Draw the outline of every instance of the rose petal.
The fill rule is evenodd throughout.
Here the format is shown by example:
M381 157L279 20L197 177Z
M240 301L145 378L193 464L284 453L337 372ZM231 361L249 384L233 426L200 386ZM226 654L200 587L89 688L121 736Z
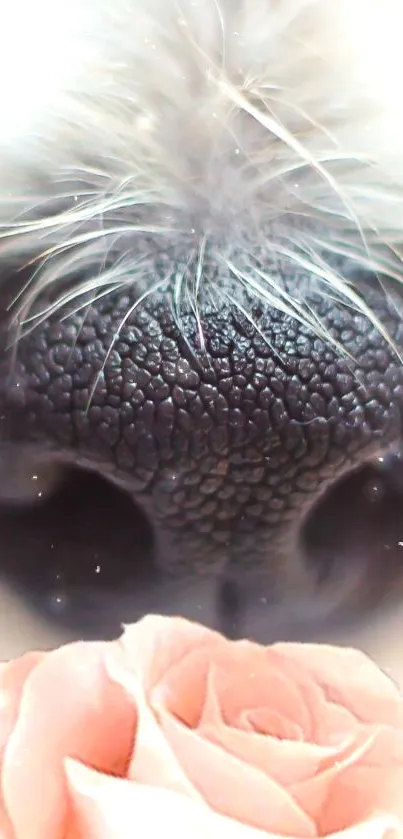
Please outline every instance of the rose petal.
M201 714L204 702L206 677L211 659L212 652L227 646L228 642L223 636L207 628L181 618L169 618L162 616L152 615L144 618L136 624L125 626L120 642L126 657L126 668L134 670L140 675L146 695L157 692L159 701L163 701L170 710L181 719L191 725L196 725ZM183 674L186 667L187 690L183 690Z
M217 724L213 726L204 725L198 729L201 736L218 746L228 753L267 774L277 783L287 788L294 784L301 783L308 780L332 766L338 761L345 760L354 750L356 746L356 740L352 739L346 740L340 747L326 748L312 744L282 740L252 732L246 732L231 728L223 724Z
M84 839L158 839L165 836L173 836L177 839L260 839L267 839L268 834L215 813L202 802L193 800L176 792L135 783L102 775L76 762L68 760L65 765L69 789L73 801L77 823Z
M368 820L355 824L340 832L331 834L331 839L402 839L403 835L403 826L399 820L390 813L381 813Z
M205 726L207 727L219 725L224 722L221 708L219 700L212 683L213 680L211 671L210 670L207 677L206 690L206 694L204 703L197 728L202 730ZM172 711L169 707L168 711Z
M212 688L217 694L225 721L229 724L241 726L242 716L246 709L260 708L265 705L272 711L290 720L309 735L312 717L321 698L320 692L311 680L304 686L309 695L309 705L301 693L301 686L296 678L290 678L278 664L278 657L271 654L270 649L262 648L250 641L229 642L227 649L214 655L212 666L213 679ZM275 735L276 731L270 733Z
M17 719L20 702L25 682L30 673L47 654L43 652L32 652L24 655L12 661L5 663L0 666L0 760L2 760L3 752L9 736Z
M291 796L268 775L227 753L202 737L197 732L186 728L173 717L161 709L159 720L162 730L189 779L207 802L214 810L246 824L272 832L278 832L285 836L311 837L316 835L315 826L299 807Z
M47 654L27 678L22 695L18 718L5 750L3 770L3 791L5 804L16 834L27 839L63 839L66 814L66 789L62 762L64 757L71 756L102 770L119 773L124 772L129 762L135 731L136 713L125 692L119 685L108 680L104 664L105 651L114 647L101 643L79 643L66 646Z
M3 763L5 748L17 718L21 697L26 679L31 671L36 667L46 654L41 652L33 652L24 655L10 662L0 665L0 767ZM5 808L2 787L0 785L0 835L13 838L14 832Z
M212 645L225 646L227 642L220 634L203 626L181 618L172 618L156 615L148 615L135 624L124 626L124 632L119 642L127 655L127 659L142 677L145 692L163 679L167 671L179 663L190 653Z
M196 727L203 710L208 670L214 664L214 690L218 693L221 709L225 713L227 721L234 725L242 724L242 714L245 709L267 704L282 716L291 716L292 721L306 731L310 725L316 705L321 699L321 694L312 680L305 674L304 691L309 693L309 712L298 681L284 672L279 665L281 658L268 649L248 641L230 642L218 633L180 618L171 619L159 616L148 616L136 624L126 627L120 642L127 656L127 661L141 676L146 694L151 702L163 703L169 711L190 726Z
M278 711L267 708L257 708L249 709L239 715L239 728L247 731L259 733L268 736L274 736L282 740L297 741L304 741L304 733L300 726L293 722L288 717L281 715Z
M149 701L151 705L158 704L163 704L167 710L189 727L196 728L203 713L206 698L209 670L214 653L210 648L206 651L196 649L191 651L169 669L162 680L155 685L149 693Z
M329 701L350 710L360 722L384 724L403 729L403 699L398 687L386 674L382 672L368 656L357 650L317 644L304 644L280 643L274 645L274 650L280 654L285 661L294 662L304 669L323 690Z
M164 666L159 668L160 680L155 682L149 697L151 704L164 704L169 711L191 727L196 727L200 717L206 715L204 705L207 688L217 694L221 712L229 724L242 727L245 723L245 709L252 709L266 704L282 718L289 718L309 735L312 717L322 697L316 685L305 674L304 695L301 694L301 687L297 679L291 678L278 666L280 659L269 650L247 641L231 642L212 632L202 636L203 640L202 646L191 647L184 643L188 622L180 621L182 658L175 658L168 667L166 655L164 659ZM154 678L158 675L154 669Z
M318 825L318 831L321 836L344 830L350 825L364 820L378 812L389 811L403 821L403 736L396 732L386 728L376 728L361 741L353 753L343 761L330 767L310 780L292 786L293 794L300 805Z
M357 719L350 709L332 701L331 698L309 669L301 664L296 657L286 657L279 652L280 644L267 649L273 667L275 666L290 682L298 686L302 705L309 718L309 724L305 716L305 722L300 726L304 733L304 740L324 746L336 746L345 740L346 736L351 736L358 726ZM272 708L271 701L268 706Z
M250 734L260 733L259 725L261 717L261 712L265 717L265 724L267 721L266 711L270 718L270 723L264 726L265 732L269 728L276 731L276 737L280 737L286 732L291 735L289 739L301 739L301 733L296 725L286 718L281 716L276 712L272 712L268 709L249 709L239 715L238 721L240 722L239 731L246 735L245 741ZM214 689L214 679L211 670L207 679L206 699L197 729L202 735L206 731L214 730L217 727L223 727L230 732L236 732L239 730L225 723L217 694Z
M213 689L219 696L220 709L229 725L250 728L246 712L266 704L274 715L272 719L273 726L279 724L282 731L272 730L271 734L284 733L287 720L305 734L305 739L333 746L342 740L356 722L348 710L328 702L309 671L296 661L286 659L281 653L281 645L265 648L248 641L230 642L217 633L181 618L171 619L159 616L150 616L127 628L120 642L132 667L141 673L145 691L150 702L163 703L169 711L191 727L196 727L201 716L207 712L203 708L206 696L206 678L212 686L211 679L207 676L209 668L214 663Z
M147 703L140 678L125 668L127 657L109 656L106 661L106 666L109 677L120 685L126 691L129 702L137 708L137 728L134 747L127 773L127 777L140 783L158 786L188 795L196 800L201 798L183 771L182 767L156 720L154 715Z
M302 740L301 732L297 725L278 713L267 708L253 708L241 712L238 718L239 730L245 733L261 733L269 731L276 731L276 737L284 738L287 734L290 740ZM218 697L214 687L214 675L210 670L207 679L206 697L203 710L197 728L200 733L222 725L232 731L238 730L232 726L227 726L224 721Z

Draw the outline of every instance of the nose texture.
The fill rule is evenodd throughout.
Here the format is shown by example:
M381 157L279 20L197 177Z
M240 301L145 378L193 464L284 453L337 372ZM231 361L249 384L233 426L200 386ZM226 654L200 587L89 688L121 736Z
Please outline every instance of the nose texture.
M129 286L125 293L108 295L89 306L85 313L51 318L21 340L14 358L3 358L1 387L3 448L63 459L98 471L125 488L145 511L154 527L157 559L163 569L190 575L210 573L253 574L275 596L310 583L312 573L304 560L299 539L301 524L329 484L400 439L403 398L403 370L397 357L369 320L325 296L312 298L322 323L346 353L319 339L297 321L248 297L219 307L208 299L200 300L198 319L190 309L179 325L173 314L169 290L152 294L140 303ZM369 287L368 301L399 346L403 337L400 317L380 290Z

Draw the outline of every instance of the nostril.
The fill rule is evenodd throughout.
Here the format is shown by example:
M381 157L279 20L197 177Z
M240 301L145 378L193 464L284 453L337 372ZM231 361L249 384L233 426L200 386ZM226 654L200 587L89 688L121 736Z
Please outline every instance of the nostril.
M317 572L319 581L325 584L334 581L342 583L349 577L358 579L358 585L354 595L354 608L358 610L374 606L391 597L401 597L403 592L403 462L399 456L390 456L367 464L337 482L316 505L305 524L301 536L307 560Z
M192 589L179 579L166 580L154 564L154 543L152 525L127 495L95 475L73 469L53 495L34 507L0 507L1 576L33 604L49 623L83 637L113 637L119 633L121 621L136 620L146 611L175 612L216 625L227 623L232 635L246 634L264 641L272 639L267 625L273 623L273 639L287 630L287 637L320 637L330 628L311 603L310 611L318 616L305 626L304 619L282 613L280 631L266 598L256 597L243 605L237 626L238 594L235 588L226 586L221 605L217 605L214 589L197 578ZM358 569L362 576L354 606L356 619L364 617L366 608L392 593L400 597L403 592L403 462L395 457L368 465L346 477L330 489L313 511L305 525L302 538L308 559L323 582L342 581Z
M136 599L136 594L149 585L154 572L153 561L153 536L151 527L145 517L128 496L98 477L80 470L72 470L53 494L38 505L25 507L4 505L0 509L1 559L0 576L38 609L44 619L72 630L79 635L109 637L119 633L121 621L127 619L120 605L130 591Z
M262 585L252 586L253 596L245 596L245 585L239 582L226 587L222 597L229 631L232 636L246 635L264 643L281 640L304 641L347 640L374 621L381 618L403 600L403 464L399 457L389 457L382 463L375 461L346 476L331 488L311 512L300 536L304 550L304 558L310 567L317 582L310 592L294 592L290 598L285 595L281 602L268 600ZM238 622L238 627L233 620L233 614Z

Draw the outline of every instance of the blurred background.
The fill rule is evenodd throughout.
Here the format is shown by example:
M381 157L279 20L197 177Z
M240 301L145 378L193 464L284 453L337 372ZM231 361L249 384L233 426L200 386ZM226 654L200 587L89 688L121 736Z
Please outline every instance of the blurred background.
M199 581L190 591L181 589L181 582L161 580L152 562L152 532L147 522L128 497L93 475L71 471L51 498L42 498L40 476L33 474L35 502L28 509L8 504L0 508L0 659L7 659L34 647L43 648L77 638L112 638L120 633L120 621L131 621L150 611L183 614L213 625L221 622L217 612L221 607L209 588ZM308 631L297 624L278 630L278 637L325 641L357 646L366 651L403 686L403 459L396 456L378 460L345 479L325 497L306 525L304 536L310 557L325 568L330 565L359 562L375 569L383 583L391 576L392 595L376 612L356 613L353 620L310 626ZM247 625L247 635L262 635L269 608L263 597L250 605Z

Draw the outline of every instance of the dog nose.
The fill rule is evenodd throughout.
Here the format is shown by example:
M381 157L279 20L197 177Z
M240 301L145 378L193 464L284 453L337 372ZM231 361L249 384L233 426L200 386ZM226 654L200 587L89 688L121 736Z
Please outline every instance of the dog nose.
M274 615L276 602L291 619L294 610L307 615L315 602L316 615L350 597L363 586L374 590L374 579L361 561L337 566L337 577L325 579L333 591L325 593L322 568L309 561L301 535L308 517L330 485L400 440L403 370L391 347L368 319L327 297L317 301L323 322L345 352L340 353L295 319L249 297L242 307L228 299L221 309L202 298L197 319L191 308L180 325L174 316L170 289L143 297L130 283L125 291L106 295L82 312L56 312L21 340L1 386L6 446L27 461L32 456L58 470L59 463L97 473L128 494L148 521L153 533L153 555L163 579L171 572L182 582L170 585L172 603L175 590L197 593L197 585L214 590L236 590L251 601L259 589ZM396 342L401 344L402 323L379 288L370 302ZM135 566L136 542L134 537L129 559ZM203 348L197 345L200 323L203 328Z

